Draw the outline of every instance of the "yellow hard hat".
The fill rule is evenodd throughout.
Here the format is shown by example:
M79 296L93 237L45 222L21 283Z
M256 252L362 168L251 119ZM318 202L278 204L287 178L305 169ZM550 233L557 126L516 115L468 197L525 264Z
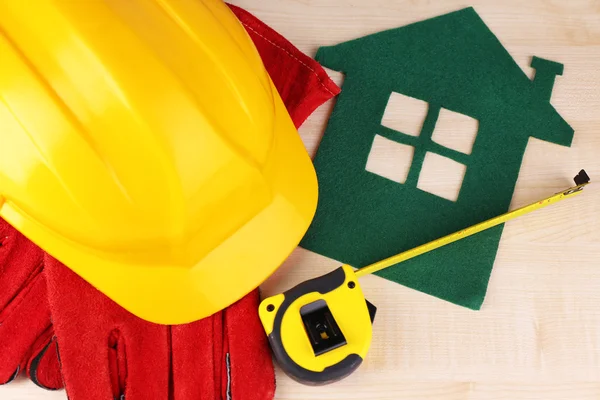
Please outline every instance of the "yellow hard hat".
M168 325L199 320L235 302L263 282L293 250L310 224L317 203L317 183L314 169L295 128L247 33L222 0L35 0L35 5L23 0L1 0L0 11L0 216L127 310L144 319Z

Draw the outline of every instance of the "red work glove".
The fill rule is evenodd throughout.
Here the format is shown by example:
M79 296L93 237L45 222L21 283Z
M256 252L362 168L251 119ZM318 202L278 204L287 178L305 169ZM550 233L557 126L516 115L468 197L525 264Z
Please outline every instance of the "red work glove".
M297 128L313 113L315 109L328 100L340 93L340 89L329 77L320 64L303 53L278 33L251 14L240 7L228 4L230 8L243 25L257 48L265 66L291 117Z
M20 371L26 370L33 373L31 377L36 384L47 389L57 389L63 387L59 371L50 319L50 312L47 301L46 282L43 273L43 251L27 239L4 220L0 219L0 384L8 383L18 375ZM48 366L41 369L46 373L37 374L39 365Z
M103 400L120 399L123 395L128 400L177 399L186 400L205 399L268 400L274 396L275 379L266 337L258 319L258 290L254 291L238 302L223 311L195 323L176 326L156 325L137 318L113 302L56 260L46 255L45 264L51 310L59 346L64 380L70 400L97 399ZM231 6L250 34L258 49L265 65L297 127L301 124L314 109L339 92L339 88L331 81L319 64L302 53L281 36L244 10Z
M226 399L228 391L237 399L272 399L274 392L274 372L265 336L257 316L258 294L256 290L227 309L212 316L190 324L174 326L153 324L137 318L95 289L69 269L48 255L45 262L49 297L59 344L61 361L68 394L71 400L90 399L119 399L124 395L127 400L202 399Z

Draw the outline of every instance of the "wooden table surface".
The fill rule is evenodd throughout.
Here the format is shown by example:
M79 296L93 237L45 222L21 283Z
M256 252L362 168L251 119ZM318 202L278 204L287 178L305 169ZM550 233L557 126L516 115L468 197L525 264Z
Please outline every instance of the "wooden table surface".
M366 296L379 307L371 350L363 366L347 380L328 386L316 388L299 385L277 371L277 399L420 399L443 400L520 399L567 400L600 399L600 184L592 184L579 196L509 223L505 227L484 307L477 312L461 308L377 277L369 276L361 280ZM533 201L569 186L572 177L583 167L591 177L600 180L600 0L471 1L381 0L239 0L232 2L249 10L280 32L312 57L319 46L334 44L381 30L400 26L472 5L526 73L531 76L530 58L534 55L565 63L565 75L557 79L552 98L553 105L576 130L571 149L534 139L529 142L513 199L512 208ZM262 288L266 294L272 294L339 266L336 261L299 249ZM0 400L50 399L66 399L65 391L46 393L24 379L0 388ZM313 155L335 101L331 101L316 112L300 130L303 140ZM341 74L330 72L337 82L342 82Z

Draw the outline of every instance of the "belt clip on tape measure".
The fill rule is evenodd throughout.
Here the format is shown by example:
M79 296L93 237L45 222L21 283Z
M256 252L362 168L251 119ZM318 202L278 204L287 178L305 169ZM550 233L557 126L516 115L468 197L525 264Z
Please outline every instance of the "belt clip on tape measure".
M572 187L547 198L475 225L354 271L349 265L345 265L323 276L306 281L283 293L265 299L260 304L259 315L270 342L274 355L282 369L292 378L301 383L311 385L323 385L343 379L357 369L366 355L370 346L372 333L372 324L376 309L365 299L357 278L394 265L510 220L579 193L590 179L583 169L574 179L576 186Z

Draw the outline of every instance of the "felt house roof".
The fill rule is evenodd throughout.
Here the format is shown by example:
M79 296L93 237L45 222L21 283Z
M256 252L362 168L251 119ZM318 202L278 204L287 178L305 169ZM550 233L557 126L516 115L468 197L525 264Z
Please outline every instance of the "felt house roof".
M528 78L495 36L487 27L473 8L464 9L403 27L382 32L332 46L320 48L316 57L324 66L346 73L348 82L368 82L372 90L394 91L426 101L433 102L478 119L497 108L505 108L510 103L511 115L496 115L495 119L505 127L527 121L531 130L525 134L566 146L572 142L573 130L549 103L555 75L562 75L562 64L534 57L531 65L537 70L533 82ZM510 132L503 132L503 141L510 138ZM523 137L523 130L518 130L519 135Z

